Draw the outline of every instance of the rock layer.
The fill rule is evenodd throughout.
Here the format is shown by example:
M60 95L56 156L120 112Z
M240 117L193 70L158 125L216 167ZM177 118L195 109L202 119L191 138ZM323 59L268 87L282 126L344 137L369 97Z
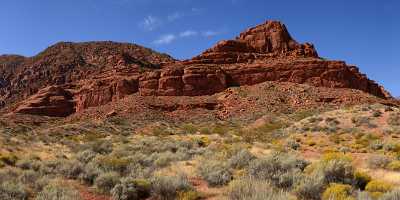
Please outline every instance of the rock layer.
M300 44L293 39L283 24L276 21L269 21L247 30L233 40L222 41L193 59L178 62L167 55L157 53L145 48L134 45L108 42L86 43L61 43L49 48L44 52L32 58L27 58L15 56L0 56L0 94L5 106L11 102L22 101L20 107L14 112L55 116L66 116L76 111L80 112L90 107L100 106L113 101L117 101L131 94L138 93L143 96L193 96L212 95L234 86L252 85L268 81L303 83L317 87L344 88L358 89L381 98L391 98L390 94L386 92L383 88L360 72L357 67L348 65L342 61L329 61L319 58L314 46L310 43Z
M36 94L23 101L23 104L19 106L16 110L17 113L29 114L38 115L42 115L56 117L65 117L75 112L73 97L72 93L60 87L52 86L41 89L37 94Z

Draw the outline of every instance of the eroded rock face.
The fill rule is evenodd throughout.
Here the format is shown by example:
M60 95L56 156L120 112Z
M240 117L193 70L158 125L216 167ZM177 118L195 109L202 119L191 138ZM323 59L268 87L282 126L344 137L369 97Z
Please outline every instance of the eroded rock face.
M247 30L233 40L222 41L198 56L186 61L177 61L166 55L157 53L145 48L134 45L108 42L90 43L62 43L55 45L39 55L32 58L27 58L15 56L0 56L0 85L1 105L25 99L16 111L20 113L36 114L52 116L66 116L76 111L80 112L90 107L100 106L136 93L142 96L199 96L217 93L234 86L252 85L268 81L303 83L317 87L344 88L358 89L382 98L391 98L390 94L376 83L360 73L357 67L348 65L341 61L327 61L319 58L314 46L310 43L300 44L293 39L284 25L276 21L268 21L262 24ZM51 87L47 85L58 85Z
M163 96L193 96L210 95L222 91L227 88L226 77L222 69L216 66L189 66L187 67L181 66L179 67L171 67L160 70L162 71L157 71L144 74L140 79L139 86L140 94L144 96L154 95Z
M15 112L18 113L37 115L42 115L56 117L65 117L75 112L75 106L73 100L73 95L69 92L60 87L55 86L51 86L42 89L36 94L23 101L21 105L17 108Z
M222 64L241 63L254 62L255 60L268 59L280 57L298 57L300 58L305 57L318 58L318 55L312 44L307 43L303 44L300 44L293 40L286 28L282 23L275 21L266 21L268 22L249 29L242 33L234 40L228 40L220 42L200 55L186 62L188 64L196 64L200 63L211 64Z
M138 92L138 77L111 77L111 78L100 80L94 81L93 83L86 85L79 91L74 96L76 104L76 111L81 111L89 107L94 107L103 105L113 101L121 99L128 95Z

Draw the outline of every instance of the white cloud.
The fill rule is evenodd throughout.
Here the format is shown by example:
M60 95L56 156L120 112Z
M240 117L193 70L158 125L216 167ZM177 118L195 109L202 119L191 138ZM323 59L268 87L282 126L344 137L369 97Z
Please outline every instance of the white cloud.
M172 22L173 21L177 20L185 16L185 14L180 12L174 12L176 13L169 14L167 17L168 21Z
M196 31L191 30L187 30L187 31L182 32L178 35L181 37L189 37L198 35L198 32Z
M152 42L155 44L160 45L169 44L178 38L173 34L166 34L168 35L164 35L162 36L158 39Z
M212 37L220 34L220 32L216 31L209 30L207 31L202 32L202 35L205 37Z
M153 15L148 15L148 16L144 18L144 19L140 24L141 27L146 30L151 31L152 31L159 27L162 23L162 21L156 17L152 16Z

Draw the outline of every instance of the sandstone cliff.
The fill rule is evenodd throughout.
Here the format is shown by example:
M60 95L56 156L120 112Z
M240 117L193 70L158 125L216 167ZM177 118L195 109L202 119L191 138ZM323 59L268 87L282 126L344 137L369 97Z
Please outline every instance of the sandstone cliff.
M9 108L11 103L16 103L14 110L19 113L34 114L63 117L75 112L80 112L90 107L100 106L136 93L143 96L194 96L211 95L225 90L230 87L256 84L268 81L287 82L306 84L317 87L357 89L384 99L392 97L383 88L360 72L357 67L348 65L342 61L329 61L319 58L318 54L313 45L309 43L301 44L295 41L282 23L275 21L268 21L245 31L233 40L222 41L200 55L186 61L177 61L170 57L136 45L107 42L72 43L60 43L53 46L36 56L31 58L16 56L0 56L0 93L3 107Z

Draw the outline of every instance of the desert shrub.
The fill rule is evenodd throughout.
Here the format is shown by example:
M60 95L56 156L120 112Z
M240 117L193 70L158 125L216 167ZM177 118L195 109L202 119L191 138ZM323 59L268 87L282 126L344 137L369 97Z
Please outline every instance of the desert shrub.
M351 163L341 160L331 160L321 167L321 171L325 179L326 184L327 183L331 183L335 182L340 183L350 183L352 182L354 169Z
M60 174L67 178L75 179L79 177L80 174L84 171L84 167L79 161L75 160L65 160L61 166L60 165L58 170Z
M94 159L94 163L96 163L99 168L106 172L113 171L121 173L123 173L127 168L130 163L130 161L126 158L118 158L111 155L101 155L103 156L98 156Z
M198 200L203 199L203 197L200 192L194 191L182 191L178 193L178 195L177 199L180 200Z
M289 139L286 143L285 145L287 149L289 149L296 150L300 148L300 144L295 140L293 139Z
M182 130L184 134L195 134L198 130L199 129L192 124L185 124L182 126Z
M380 117L382 114L382 112L378 110L374 110L372 113L372 116L375 117Z
M91 162L84 166L81 173L78 178L86 183L91 185L93 184L95 179L103 172L97 165Z
M397 190L383 194L379 200L399 200L400 198L400 190Z
M340 184L332 183L324 192L322 196L322 200L350 200L354 198L351 198L351 186L349 185Z
M362 190L364 190L367 184L371 181L371 178L367 173L363 172L357 171L354 173L354 185L358 188Z
M357 191L356 196L356 200L373 200L371 196L368 192L362 191Z
M40 166L40 159L38 158L25 158L17 161L16 166L17 167L26 170L31 169L36 171L39 170Z
M371 122L371 118L366 116L356 116L351 119L354 124L358 127L363 126L365 126L369 128L375 128L378 126L376 125Z
M400 152L400 145L397 143L396 143L390 142L392 143L388 143L383 146L383 149L386 151L396 152Z
M150 178L155 169L154 167L149 167L143 166L137 163L131 163L128 167L128 169L127 170L130 177L143 179L144 178Z
M213 160L209 160L211 161L204 161L203 164L198 167L198 171L201 177L211 186L219 186L224 185L228 183L232 180L232 173L228 166L224 162Z
M314 174L315 175L304 177L306 178L302 179L300 183L295 187L294 192L299 199L304 200L320 200L321 195L324 190L325 184L324 177L320 175Z
M86 150L90 150L96 153L101 154L107 154L111 153L113 149L113 145L111 141L105 140L97 140L95 141L86 143L83 147Z
M399 160L395 160L391 162L387 165L387 168L394 171L400 171L400 162Z
M373 180L369 182L366 187L365 190L369 192L373 198L379 198L383 194L392 190L393 186L390 184L386 182L375 180Z
M73 200L80 199L80 196L78 191L61 183L52 183L44 187L43 191L40 192L35 199L36 200Z
M37 192L42 191L50 182L50 178L49 180L48 176L43 176L39 178L33 182L34 184L32 185L32 189Z
M249 150L244 149L238 152L230 158L228 162L230 167L238 169L241 169L245 167L254 159L255 159L255 156L248 151Z
M85 164L90 162L91 161L96 157L97 153L91 150L85 150L81 152L80 152L76 155L76 159Z
M400 126L400 113L391 113L389 116L388 120L387 121L388 124L392 126Z
M178 161L179 159L176 154L175 154L171 152L164 152L162 153L157 153L155 154L157 158L154 161L154 165L158 167L164 167L168 166L171 162Z
M119 183L119 181L120 177L118 173L112 172L106 172L108 173L101 174L95 179L94 184L98 190L104 193L107 193L111 191L115 186L115 185Z
M372 141L374 142L370 143L370 148L373 150L381 150L384 146L383 142L378 140L376 141Z
M145 180L138 180L131 178L124 178L111 190L111 194L114 200L130 200L143 199L149 197L150 193L151 186L150 182L149 182Z
M368 166L373 169L383 168L387 168L386 167L390 162L391 161L390 158L384 155L373 155L369 157L367 161Z
M158 198L164 200L171 200L176 199L177 196L180 192L193 190L192 189L192 187L186 177L186 176L181 175L176 177L161 176L157 176L153 178L151 182L153 195Z
M245 178L246 179L240 179L232 181L229 186L227 193L229 200L286 200L290 197L286 192L280 191L275 191L268 181Z
M23 183L24 184L34 184L36 181L40 176L40 174L33 170L25 170L27 171L23 171L19 177L19 181Z
M49 160L41 162L39 169L40 174L45 175L54 175L58 173L59 171L59 167L62 166L64 159L57 159L53 160Z
M18 157L17 156L13 154L9 154L3 155L0 154L0 163L2 163L6 165L14 166L18 160Z
M25 187L20 183L18 183L10 181L5 181L7 182L2 182L0 185L0 199L5 200L27 200L29 195L29 194Z
M298 159L291 155L280 153L274 153L269 155L262 159L257 159L251 162L248 168L248 172L251 177L257 179L265 180L269 180L274 186L282 188L288 188L292 186L300 177L301 173L308 164L305 160Z
M6 168L1 170L0 171L0 183L6 182L11 180L15 180L20 176L21 172L22 171L15 168Z

